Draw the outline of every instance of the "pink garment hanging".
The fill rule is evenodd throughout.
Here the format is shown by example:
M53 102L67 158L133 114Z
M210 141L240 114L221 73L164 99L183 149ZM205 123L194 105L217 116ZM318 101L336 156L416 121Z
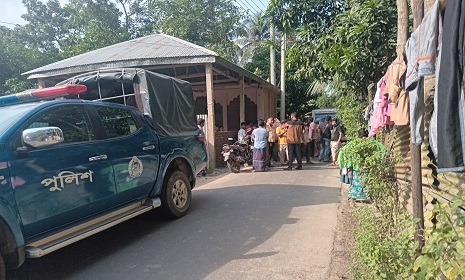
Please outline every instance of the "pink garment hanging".
M374 104L374 110L373 115L370 119L370 127L369 136L372 137L377 133L378 133L379 129L384 127L388 123L390 123L390 105L388 101L388 97L386 93L386 79L389 73L389 69L382 78L381 78L377 84L377 90L375 95Z
M388 94L386 93L383 98L382 105L382 112L384 119L383 123L384 122L383 126L393 124L390 117L391 115L392 106L390 102L388 100Z

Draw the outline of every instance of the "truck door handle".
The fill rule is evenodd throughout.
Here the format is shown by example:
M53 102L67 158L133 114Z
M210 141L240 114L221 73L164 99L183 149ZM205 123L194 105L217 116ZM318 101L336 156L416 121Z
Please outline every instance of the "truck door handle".
M90 157L89 159L89 163L90 162L101 160L105 160L107 159L107 155L100 155L98 156Z
M144 152L145 151L148 150L152 150L155 149L155 145L151 145L143 147Z

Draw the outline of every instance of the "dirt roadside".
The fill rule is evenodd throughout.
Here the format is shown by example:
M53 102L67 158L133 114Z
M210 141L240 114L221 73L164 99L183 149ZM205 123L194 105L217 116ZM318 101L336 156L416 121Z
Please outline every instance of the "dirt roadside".
M341 190L341 200L338 211L338 218L334 240L331 261L329 280L339 280L352 279L350 276L349 270L351 262L351 250L354 245L353 231L356 225L356 221L352 216L350 202L347 198L348 189L348 185L343 184Z

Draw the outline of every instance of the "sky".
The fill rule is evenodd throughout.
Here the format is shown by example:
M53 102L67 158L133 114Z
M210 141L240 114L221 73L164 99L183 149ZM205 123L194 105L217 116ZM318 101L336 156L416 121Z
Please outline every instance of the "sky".
M12 29L16 23L21 25L25 23L21 16L23 14L27 12L21 0L0 0L0 24L8 27ZM255 13L258 11L265 11L267 5L269 0L232 0L239 6L241 6L241 11L244 13L248 12L251 13ZM69 0L59 0L62 5L66 4Z

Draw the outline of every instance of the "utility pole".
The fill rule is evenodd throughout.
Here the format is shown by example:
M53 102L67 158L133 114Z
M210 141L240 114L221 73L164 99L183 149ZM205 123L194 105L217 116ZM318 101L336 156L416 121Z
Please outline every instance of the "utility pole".
M275 70L276 60L274 45L275 35L274 29L274 26L271 22L270 27L270 36L271 40L270 49L270 82L272 85L276 85L276 74Z
M281 120L285 119L285 71L285 67L286 47L286 34L283 33L281 43L281 72L280 79L281 93L280 112L280 116Z
M415 145L411 143L410 145L411 153L412 190L413 212L413 217L418 220L416 231L414 237L415 241L419 244L416 252L418 256L421 252L422 248L424 245L424 239L423 235L424 229L423 197L422 188L422 181L421 158L421 145ZM413 16L413 30L416 30L419 25L420 25L424 15L424 11L423 0L411 0L411 4ZM423 79L420 79L419 83L423 83ZM419 92L419 94L423 94L423 92ZM421 88L423 86L417 85Z

